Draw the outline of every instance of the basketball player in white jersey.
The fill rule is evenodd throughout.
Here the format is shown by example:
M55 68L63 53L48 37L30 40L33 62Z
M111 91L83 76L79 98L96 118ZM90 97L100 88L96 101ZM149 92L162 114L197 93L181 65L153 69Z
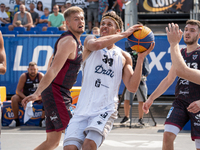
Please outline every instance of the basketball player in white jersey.
M97 39L92 35L87 37L84 42L83 61L83 80L82 87L76 109L75 108L74 114L65 133L64 146L64 150L75 150L79 149L88 150L95 150L101 145L107 134L111 131L114 120L117 116L118 91L122 78L124 83L128 90L132 92L136 92L139 85L142 72L142 67L144 59L149 52L154 48L154 42L146 52L138 54L138 58L136 67L133 73L132 66L132 61L130 55L114 44L116 42L122 39L127 37L135 31L140 29L141 25L136 25L131 27L125 32L121 33L123 25L121 18L115 14L111 13L106 13L102 18L100 26L100 33L101 37Z

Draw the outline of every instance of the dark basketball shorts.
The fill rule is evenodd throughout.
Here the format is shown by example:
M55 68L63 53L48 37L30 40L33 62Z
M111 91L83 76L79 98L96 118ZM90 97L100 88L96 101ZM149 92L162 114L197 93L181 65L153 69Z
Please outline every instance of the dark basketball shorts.
M187 108L189 105L190 104L186 102L181 100L175 100L167 116L167 118L165 124L173 125L177 127L181 130L190 119L191 123L191 136L192 140L199 139L200 139L200 112L196 113L195 114L188 111Z
M46 132L58 131L57 132L64 130L68 125L69 121L70 120L72 116L71 112L69 108L71 105L71 100L70 91L65 91L65 94L63 94L59 89L61 88L54 86L50 86L41 93L43 94L41 94L45 112L46 120Z

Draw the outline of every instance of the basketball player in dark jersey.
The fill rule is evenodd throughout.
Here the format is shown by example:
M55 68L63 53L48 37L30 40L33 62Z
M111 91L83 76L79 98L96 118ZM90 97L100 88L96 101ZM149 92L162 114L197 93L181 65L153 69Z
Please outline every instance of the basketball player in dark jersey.
M190 106L196 103L200 100L200 85L193 83L194 79L189 78L192 82L188 81L187 79L189 75L185 75L186 79L179 77L177 83L175 93L175 99L173 103L172 107L169 112L165 124L165 130L163 140L163 150L174 150L173 144L174 140L175 140L176 136L179 132L190 119L191 122L191 137L194 142L195 140L196 148L198 150L200 150L200 111L197 109ZM187 47L181 50L181 53L184 60L188 67L195 69L200 69L200 46L198 43L200 36L200 22L197 20L188 20L184 29L184 35L183 39L187 46ZM153 92L144 105L144 110L147 114L149 108L155 99L165 92L166 89L172 84L176 77L176 75L180 74L176 71L178 67L182 70L181 66L174 65L174 60L172 66L168 74L159 85L155 91ZM174 51L174 49L180 49L178 44L181 39L182 35L182 31L178 29L178 25L169 24L169 28L166 28L167 33L171 51ZM195 76L197 77L197 81L199 77Z
M81 35L84 31L85 28L84 11L79 7L74 6L69 8L64 12L64 16L66 21L67 26L69 30L61 35L61 36L57 41L55 45L55 49L54 54L51 65L47 71L44 77L41 81L36 92L32 95L28 97L23 100L23 106L25 107L28 102L37 100L41 94L43 102L45 111L46 119L46 127L47 137L45 141L36 148L36 150L55 149L59 144L62 132L64 131L67 126L69 121L72 116L69 108L71 104L72 99L70 95L70 90L75 82L79 71L82 59L82 48L80 40Z
M35 62L31 62L29 63L28 72L24 73L20 76L18 84L16 89L16 93L11 99L11 104L12 110L14 114L14 119L9 126L9 127L13 127L20 126L20 122L18 117L19 105L24 98L34 93L36 90L40 81L44 75L40 72L38 72L37 64Z
M178 76L185 79L197 84L200 84L200 78L199 80L200 74L200 70L191 68L188 67L185 62L183 58L179 49L179 45L178 45L182 37L182 33L183 34L181 30L179 30L179 27L176 23L175 25L171 24L171 27L172 29L178 31L176 32L171 32L171 29L168 33L167 31L168 38L170 43L172 43L170 47L171 54L171 58L174 66L175 67L177 76ZM193 113L196 113L200 111L200 100L199 100L192 103L188 106L187 110Z

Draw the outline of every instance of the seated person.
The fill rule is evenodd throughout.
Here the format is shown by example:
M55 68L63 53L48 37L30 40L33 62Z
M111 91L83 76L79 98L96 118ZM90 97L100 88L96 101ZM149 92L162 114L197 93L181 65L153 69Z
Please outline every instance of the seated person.
M5 5L6 4L2 3L0 5L0 25L4 26L6 24L10 23L10 19L6 12L5 11Z
M34 11L38 13L39 17L39 18L44 15L43 6L43 5L42 1L38 1L37 4L36 9Z
M49 26L50 27L58 27L60 31L61 30L66 31L66 25L64 17L62 13L59 13L59 7L58 5L54 5L53 8L53 12L55 13L50 14L48 20L48 27L47 27L43 27L42 30L42 31L46 31Z
M38 24L39 22L39 14L38 13L34 11L35 7L36 6L32 3L30 3L29 8L30 6L30 11L29 11L31 15L33 22L33 24L34 26Z
M60 9L61 9L61 13L64 14L64 12L66 9L66 5L62 5Z
M49 10L48 8L44 8L44 15L41 16L39 20L39 23L47 23L48 24Z
M11 99L11 104L12 110L14 114L14 119L9 126L9 127L13 127L20 126L20 122L18 117L19 105L24 98L29 95L33 94L36 90L38 86L39 83L44 75L40 72L38 72L37 64L35 62L31 62L29 63L28 72L24 73L20 76L16 91L16 93ZM44 119L44 116L43 117Z
M20 6L20 11L15 14L14 17L12 25L9 25L8 27L11 32L14 28L15 27L24 27L28 30L26 31L29 31L31 27L35 27L33 25L33 21L30 13L26 11L25 10L25 6L26 5L22 4Z
M92 30L92 34L98 36L100 36L100 29L97 27L93 27Z
M10 11L9 12L10 7L6 7L5 10L5 11L10 19L12 16L10 15L12 15Z

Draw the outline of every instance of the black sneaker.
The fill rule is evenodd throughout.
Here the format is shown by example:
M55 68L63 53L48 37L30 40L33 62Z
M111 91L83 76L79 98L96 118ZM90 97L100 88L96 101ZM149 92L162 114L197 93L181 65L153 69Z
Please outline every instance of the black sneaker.
M129 118L125 116L120 123L122 124L126 124L126 123L130 122L130 118Z
M40 123L39 121L39 126L42 127L44 127L44 124L45 118L41 118Z
M145 125L142 118L141 117L138 121L139 125L145 126Z

